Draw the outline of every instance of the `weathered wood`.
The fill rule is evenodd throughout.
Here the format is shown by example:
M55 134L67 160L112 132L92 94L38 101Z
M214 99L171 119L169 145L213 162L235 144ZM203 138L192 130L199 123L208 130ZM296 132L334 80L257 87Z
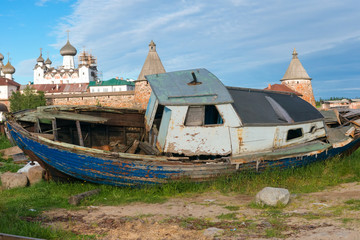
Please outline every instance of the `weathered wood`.
M80 146L84 146L84 143L82 135L81 126L79 121L76 121L77 133L78 133L79 143Z
M138 147L140 142L138 140L134 140L134 141L130 148L125 151L127 153L135 154L136 151Z
M189 161L189 157L168 157L167 160L172 161Z
M58 134L57 127L56 118L52 120L52 125L53 135L54 141L57 141L58 139Z
M346 136L350 136L354 138L356 128L355 130L355 127L351 127L345 134Z
M27 237L23 236L13 235L8 234L0 233L0 240L45 240L43 239L35 238Z
M32 133L33 136L41 136L50 140L54 140L54 135L53 134L39 133Z
M69 204L74 205L79 205L82 199L84 199L86 197L94 195L100 193L100 189L96 189L94 190L88 191L80 194L74 195L69 198Z
M146 142L139 142L139 148L145 152L146 154L151 155L158 155L160 154L159 150L154 147L150 144Z
M41 133L41 131L40 122L38 118L36 118L36 121L34 125L36 126L34 126L35 130L35 133Z
M351 121L351 123L353 123L358 126L360 127L360 119L355 120Z
M339 111L337 109L333 109L334 112L336 116L337 120L337 121L341 126L342 123L340 117Z

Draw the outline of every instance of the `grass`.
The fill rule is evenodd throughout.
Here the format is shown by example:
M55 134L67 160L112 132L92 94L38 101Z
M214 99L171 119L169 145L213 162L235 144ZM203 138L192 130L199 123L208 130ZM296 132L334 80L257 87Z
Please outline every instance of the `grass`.
M216 217L219 219L222 220L236 220L238 219L236 215L238 214L234 213L228 213L226 214L222 214Z
M256 173L241 173L234 175L221 177L213 181L199 183L185 182L177 182L156 186L145 186L141 188L114 187L83 182L69 183L42 182L30 187L0 191L0 232L19 235L49 239L91 239L95 236L78 236L71 232L56 230L42 226L40 222L29 221L28 218L34 218L44 211L56 208L74 209L92 205L119 205L134 202L159 203L173 197L180 197L207 192L216 191L223 193L239 193L253 195L266 186L287 188L292 193L305 193L323 190L326 187L353 181L360 181L360 149L352 155L344 158L337 157L330 160L313 164L305 167L285 170L270 170L260 174ZM75 207L68 204L68 198L72 195L95 189L100 188L100 194L87 198L81 202L80 207ZM266 235L270 237L275 236L281 237L282 224L271 218L273 228L266 231ZM192 222L192 224L210 226L208 222L188 219L187 223ZM229 213L235 215L223 214L222 219L236 219L236 213ZM346 203L351 207L358 208L360 204L354 199L353 203ZM226 206L227 210L234 211L239 209L235 206ZM6 146L7 142L0 137L0 146ZM11 161L0 160L5 165ZM29 211L33 208L37 211Z
M228 209L230 211L237 211L241 208L238 206L225 206L224 208Z
M8 171L12 172L16 172L23 166L20 166L16 164L14 164L12 159L11 158L7 159L2 158L0 154L0 174ZM0 149L5 149L13 146L11 144L5 135L1 135L0 133Z
M349 209L352 210L360 211L360 199L353 199L346 201L345 204L350 205Z

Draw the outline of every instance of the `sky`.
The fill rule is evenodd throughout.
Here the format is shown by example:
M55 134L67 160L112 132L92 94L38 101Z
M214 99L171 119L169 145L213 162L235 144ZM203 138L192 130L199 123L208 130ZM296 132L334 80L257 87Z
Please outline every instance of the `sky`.
M148 52L148 44L153 40L166 71L173 71L200 68L206 68L214 74L227 86L231 86L262 89L271 84L279 83L291 61L293 49L296 48L300 61L311 78L316 100L337 97L360 98L360 4L358 0L304 0L300 1L278 0L259 1L255 0L115 0L0 0L0 51L5 57L3 64L7 63L9 52L11 64L17 69L13 76L21 85L33 80L33 70L42 47L44 59L48 56L56 67L62 65L62 58L59 51L66 42L68 29L71 44L80 52L85 49L93 54L97 58L98 68L102 73L103 80L118 77L137 79Z

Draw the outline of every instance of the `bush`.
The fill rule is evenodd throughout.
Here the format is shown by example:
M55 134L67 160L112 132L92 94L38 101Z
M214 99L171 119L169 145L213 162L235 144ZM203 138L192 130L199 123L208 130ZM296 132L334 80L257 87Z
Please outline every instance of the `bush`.
M23 94L20 92L14 92L10 98L9 97L10 105L10 112L14 112L26 109L31 109L35 108L39 106L44 106L46 105L46 101L45 97L44 92L40 91L36 93L33 89L28 86L24 89Z

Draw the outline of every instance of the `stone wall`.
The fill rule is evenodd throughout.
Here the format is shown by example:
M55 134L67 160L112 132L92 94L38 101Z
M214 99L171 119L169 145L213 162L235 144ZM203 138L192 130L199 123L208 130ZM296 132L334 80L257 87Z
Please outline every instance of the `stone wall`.
M134 91L128 91L124 92L120 92L98 93L93 93L71 94L60 94L46 95L47 105L97 105L109 107L114 107L118 108L122 107L127 108L132 108L136 107L134 99Z
M316 105L312 87L311 82L311 80L302 80L298 79L300 80L286 80L281 83L284 84L293 90L297 92L302 94L301 98L313 105L315 107Z
M135 94L134 98L135 104L138 108L145 109L147 108L147 106L151 93L151 89L150 85L147 80L137 80L135 84Z

